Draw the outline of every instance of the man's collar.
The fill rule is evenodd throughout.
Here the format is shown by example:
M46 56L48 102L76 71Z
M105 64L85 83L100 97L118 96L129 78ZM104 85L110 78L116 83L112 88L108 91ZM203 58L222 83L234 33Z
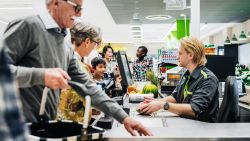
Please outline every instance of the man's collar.
M48 11L48 8L47 10L46 5L44 9L39 12L39 15L46 29L49 30L51 29L57 31L55 32L62 33L65 37L67 34L67 33L66 29L61 29L54 19L53 18Z
M75 54L78 59L81 60L82 57L81 57L79 53L75 51Z
M204 66L198 66L193 70L194 71L190 74L188 70L186 71L185 75L189 76L187 75L190 75L192 78L197 79L199 76L201 71Z
M141 61L146 60L147 56L142 56L144 57L138 57L137 60Z

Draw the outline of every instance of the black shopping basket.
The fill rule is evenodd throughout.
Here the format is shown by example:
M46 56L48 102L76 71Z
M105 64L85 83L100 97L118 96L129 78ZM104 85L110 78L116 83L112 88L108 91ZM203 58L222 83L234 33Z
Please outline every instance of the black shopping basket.
M27 124L30 130L29 139L33 141L74 141L91 140L102 139L103 137L104 130L101 128L93 126L89 126L87 121L88 121L89 116L88 115L90 108L90 97L86 95L86 106L85 110L84 119L85 122L82 124L76 122L64 120L58 121L48 121L44 120L43 115L44 115L46 99L47 99L47 94L49 90L47 87L45 87L43 93L40 110L39 115L41 117L39 122L35 123L29 123ZM78 91L82 92L80 83L69 81L69 85L74 89Z

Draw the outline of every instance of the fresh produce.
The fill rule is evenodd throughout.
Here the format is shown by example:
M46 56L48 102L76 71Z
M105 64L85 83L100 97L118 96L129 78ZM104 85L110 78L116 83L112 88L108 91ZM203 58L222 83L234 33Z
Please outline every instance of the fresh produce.
M148 84L144 86L142 92L143 94L147 94L152 93L154 94L154 98L156 98L158 95L158 89L156 85L152 84Z
M151 69L147 71L147 79L153 84L157 86L158 84L158 78L157 77Z

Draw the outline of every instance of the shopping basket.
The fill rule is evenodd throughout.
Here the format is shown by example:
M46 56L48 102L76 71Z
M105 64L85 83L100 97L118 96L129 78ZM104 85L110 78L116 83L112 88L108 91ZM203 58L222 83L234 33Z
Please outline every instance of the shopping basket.
M45 87L43 91L41 105L39 113L39 118L40 116L39 122L35 123L27 123L27 124L30 130L29 139L29 140L34 141L74 141L91 140L102 139L103 137L104 130L101 128L93 126L88 126L89 117L88 112L89 114L91 101L90 96L86 96L85 98L86 100L86 104L83 124L81 124L76 122L64 120L53 121L49 121L45 120L44 115L46 101L49 88ZM70 81L69 80L69 85L78 92L83 92L82 88L82 84L76 82Z

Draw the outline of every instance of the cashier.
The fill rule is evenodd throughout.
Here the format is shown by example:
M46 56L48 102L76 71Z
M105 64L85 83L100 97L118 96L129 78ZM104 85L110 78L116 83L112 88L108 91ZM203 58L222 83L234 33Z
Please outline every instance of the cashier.
M219 83L217 77L208 69L204 66L206 62L204 47L201 41L193 37L185 37L180 42L180 46L178 59L179 61L179 66L188 69L184 73L179 82L177 86L171 95L159 100L155 100L151 98L145 98L143 102L139 104L140 112L146 114L150 114L159 110L163 109L178 114L179 116L196 120L208 122L215 122L217 115L219 106L218 95L219 97L218 88Z

